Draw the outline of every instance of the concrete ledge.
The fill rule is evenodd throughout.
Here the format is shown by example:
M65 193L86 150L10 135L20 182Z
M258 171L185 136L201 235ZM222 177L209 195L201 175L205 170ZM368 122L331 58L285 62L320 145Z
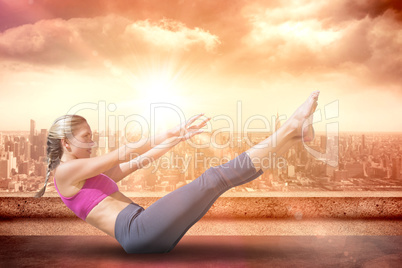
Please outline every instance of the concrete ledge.
M216 219L204 217L186 232L186 236L229 236L233 235L238 236L292 236L296 235L309 236L363 236L384 235L391 236L395 235L402 236L402 230L401 226L402 220L361 219L303 219L299 220L293 219ZM82 220L78 218L11 218L0 221L0 236L62 236L66 235L73 236L107 236L106 234Z
M218 199L206 215L205 218L225 218L229 219L240 218L283 218L293 219L326 218L349 219L402 219L402 193L396 192L374 192L370 195L366 193L336 192L326 192L326 195L314 193L303 194L287 193L274 194L268 193L272 196L257 194L252 195L248 194L243 197L230 193L224 195ZM38 199L28 196L18 196L6 195L0 196L0 218L66 218L76 217L64 204L56 194L47 192L46 196ZM157 195L151 196L132 196L128 195L132 200L145 208L149 206L161 197Z

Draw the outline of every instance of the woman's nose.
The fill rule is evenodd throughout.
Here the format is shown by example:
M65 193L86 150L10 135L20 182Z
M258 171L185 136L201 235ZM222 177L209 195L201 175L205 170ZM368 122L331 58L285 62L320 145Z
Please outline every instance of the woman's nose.
M92 148L93 147L97 147L97 143L93 141L90 142L90 147Z

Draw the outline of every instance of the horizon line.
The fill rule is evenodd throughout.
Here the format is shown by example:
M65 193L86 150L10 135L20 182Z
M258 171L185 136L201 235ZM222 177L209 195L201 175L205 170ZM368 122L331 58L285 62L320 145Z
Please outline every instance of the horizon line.
M339 133L392 133L396 134L398 133L402 133L402 129L401 131L374 131L354 130L345 130L343 131L339 131ZM2 132L30 132L30 130L0 130L0 134ZM247 133L274 133L271 131L248 131ZM336 132L316 131L314 132L318 134L323 133L336 133ZM99 132L98 129L94 129L93 131ZM210 131L205 131L202 133L209 133ZM226 133L229 131L222 131L222 133ZM237 131L235 131L231 133L240 133ZM218 129L214 129L211 131L217 130L219 130L219 128ZM247 132L239 132L241 133L245 133ZM47 131L49 130L47 129L46 129Z

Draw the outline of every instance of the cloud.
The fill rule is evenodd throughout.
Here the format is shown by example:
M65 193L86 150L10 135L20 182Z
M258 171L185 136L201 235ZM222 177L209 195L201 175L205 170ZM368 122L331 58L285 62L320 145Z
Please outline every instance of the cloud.
M351 1L341 1L319 2L306 0L296 5L287 2L273 7L265 8L262 4L248 7L244 11L244 15L252 26L248 34L243 36L241 50L233 51L231 62L222 68L233 68L235 72L242 69L260 73L264 76L275 75L279 72L288 73L294 75L328 73L336 72L359 76L358 78L364 80L370 80L380 83L388 82L393 83L402 82L402 22L400 18L401 13L394 1L379 1L381 5L373 1L359 1L362 5L348 3ZM247 61L243 56L247 54Z
M155 54L164 52L187 53L212 53L220 42L218 37L200 28L191 29L182 23L172 20L164 20L156 22L145 21L134 21L117 15L110 15L105 17L87 18L76 18L67 20L59 19L44 20L29 24L9 29L0 34L0 58L12 60L25 61L36 63L75 66L84 66L101 57L108 60L121 58L129 54L147 51Z
M178 51L189 51L190 49L203 48L208 52L212 52L220 42L217 36L215 36L199 28L189 29L182 23L171 20L164 19L157 23L152 23L147 20L145 21L141 21L128 25L125 30L124 35L127 39L130 39L136 43L142 42L157 49L160 49L169 51L173 50Z
M262 77L275 76L280 72L292 75L342 73L379 82L401 82L401 60L402 2L397 0L369 0L353 1L345 0L323 1L304 0L298 1L245 1L241 0L209 1L173 1L168 4L161 4L157 0L137 2L125 0L108 1L104 0L98 1L97 7L89 8L81 1L38 1L34 2L36 13L31 15L32 20L37 19L39 10L43 17L56 16L60 19L48 19L12 28L0 34L0 58L46 64L56 64L76 67L95 66L99 64L99 60L116 63L130 55L137 57L166 57L170 54L180 54L180 58L190 58L193 63L197 61L209 64L211 70L225 74L233 73L246 76L260 73ZM106 15L112 13L117 15Z
M335 1L329 1L324 4L318 11L319 17L328 19L328 22L332 22L338 24L343 21L360 20L366 17L375 18L381 16L388 11L392 11L398 14L395 18L399 21L402 21L402 2L398 0L366 0L358 1L339 0Z

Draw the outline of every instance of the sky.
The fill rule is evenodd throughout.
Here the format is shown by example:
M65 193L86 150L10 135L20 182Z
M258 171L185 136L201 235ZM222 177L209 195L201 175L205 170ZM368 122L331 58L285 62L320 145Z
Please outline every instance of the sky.
M283 123L313 90L321 90L314 126L319 131L326 131L329 125L337 125L340 131L361 131L402 132L402 122L399 118L402 114L402 2L397 0L267 1L226 0L218 1L192 0L147 1L113 0L77 0L61 1L39 0L0 0L0 130L29 130L30 118L35 120L37 129L49 128L56 118L67 113L75 113L85 116L93 129L103 129L107 124L121 130L151 128L162 130L200 113L212 118L210 128L224 128L271 130L277 114Z

